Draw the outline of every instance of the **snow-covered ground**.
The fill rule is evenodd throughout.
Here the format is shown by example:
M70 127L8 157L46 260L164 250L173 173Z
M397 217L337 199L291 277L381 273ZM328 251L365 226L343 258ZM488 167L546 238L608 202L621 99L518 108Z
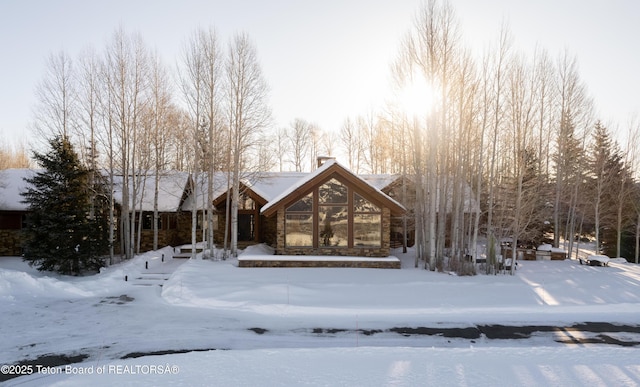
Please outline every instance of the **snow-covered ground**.
M111 267L94 276L68 277L35 271L17 258L0 258L0 365L13 364L26 360L37 361L18 370L32 374L7 381L8 385L300 385L323 386L508 385L539 386L599 385L640 386L639 334L635 329L589 332L571 327L584 322L602 322L633 327L640 322L640 266L612 261L608 267L584 266L575 261L522 261L515 275L461 277L412 268L411 255L396 254L404 267L400 270L324 268L237 268L237 261L171 260L171 249L163 249ZM493 325L559 327L536 330L524 339L488 337L487 328ZM55 368L45 367L45 355L83 356L85 361ZM584 344L603 336L626 345ZM265 254L265 249L256 246L243 254Z

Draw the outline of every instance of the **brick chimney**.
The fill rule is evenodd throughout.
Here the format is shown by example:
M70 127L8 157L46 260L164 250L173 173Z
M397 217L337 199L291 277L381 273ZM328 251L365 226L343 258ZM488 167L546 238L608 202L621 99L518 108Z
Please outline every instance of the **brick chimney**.
M334 160L337 159L333 156L318 156L317 159L317 166L318 168L322 166L326 161L330 160Z

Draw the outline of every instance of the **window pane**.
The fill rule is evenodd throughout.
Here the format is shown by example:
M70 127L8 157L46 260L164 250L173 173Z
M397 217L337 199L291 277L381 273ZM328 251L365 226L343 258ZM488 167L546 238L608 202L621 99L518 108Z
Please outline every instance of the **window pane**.
M247 210L252 210L256 208L254 200L248 195L246 193L242 193L240 196L239 200L239 204L238 208L240 209Z
M369 201L365 199L361 196L355 192L354 197L354 211L357 212L380 212L380 208Z
M334 178L333 178L328 181L319 187L319 203L324 204L347 204L348 201L347 196L347 187Z
M354 247L381 247L381 214L354 214L354 223L353 227L354 237Z
M312 211L312 208L313 198L312 194L309 194L296 202L285 210L288 210L286 211L304 212L308 212Z
M313 214L287 214L285 224L285 245L288 247L312 247L313 245L312 241L313 233Z
M143 213L143 230L148 230L152 229L153 219L153 213Z
M346 247L348 244L348 212L346 206L320 206L318 213L318 219L319 245L322 247Z

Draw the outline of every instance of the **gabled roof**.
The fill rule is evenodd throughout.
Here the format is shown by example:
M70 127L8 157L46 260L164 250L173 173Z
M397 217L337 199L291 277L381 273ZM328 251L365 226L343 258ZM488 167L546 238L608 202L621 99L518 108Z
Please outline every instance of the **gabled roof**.
M31 169L9 169L5 170L0 170L0 211L27 211L28 205L22 202L23 198L21 193L25 191L28 184L24 179L32 177L32 176L39 171Z
M197 210L203 210L207 208L208 189L209 179L207 173L202 172L196 175L191 175L189 182L189 187L185 188L183 201L180 207L181 211L192 211L194 207L194 200L196 201L195 208ZM227 183L229 176L229 174L225 172L215 172L213 176L212 189L213 187L213 198L217 198L223 195L227 192ZM191 189L194 184L195 188Z
M359 176L373 186L382 191L383 191L392 184L401 179L401 175L395 174L361 174L357 176Z
M248 174L241 178L240 187L241 191L248 191L250 196L257 200L262 206L279 196L282 192L308 174L307 172L260 172L258 173ZM214 205L219 205L226 197L227 192L226 189L218 192L214 197Z
M250 179L245 179L245 186L269 202L280 195L285 190L309 174L308 172L265 172L257 174Z
M302 177L299 180L270 201L261 209L261 213L266 216L270 216L274 214L280 206L285 205L293 199L298 198L306 194L316 186L330 179L333 175L337 175L355 187L362 193L379 202L384 206L389 208L392 214L401 214L407 210L401 204L384 193L378 188L352 172L333 159L330 159L314 171Z
M158 178L158 212L177 212L180 206L182 197L188 181L189 174L185 172L175 171L162 171ZM137 176L139 186L138 187L136 200L130 199L130 208L135 210L150 211L154 211L155 183L156 179L154 174L151 171L147 176L141 175ZM118 203L122 203L122 190L123 176L114 176L114 200ZM130 188L131 190L133 178L130 176Z

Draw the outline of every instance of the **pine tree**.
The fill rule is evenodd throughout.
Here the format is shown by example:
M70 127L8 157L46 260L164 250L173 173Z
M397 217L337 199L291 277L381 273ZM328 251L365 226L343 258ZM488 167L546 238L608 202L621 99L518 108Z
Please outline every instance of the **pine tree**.
M621 155L616 143L611 139L608 129L598 121L595 125L593 136L593 146L590 159L591 186L591 200L593 204L596 244L604 253L616 256L616 217L618 194L625 171Z
M29 213L24 231L24 260L35 266L40 270L56 271L63 274L79 274L84 270L95 270L104 265L100 255L105 252L107 245L108 217L108 207L105 195L100 192L100 185L92 183L90 171L83 166L68 139L63 136L57 136L49 141L50 149L48 153L34 153L34 158L43 169L30 178L26 179L29 187L23 194L23 202L28 204Z

